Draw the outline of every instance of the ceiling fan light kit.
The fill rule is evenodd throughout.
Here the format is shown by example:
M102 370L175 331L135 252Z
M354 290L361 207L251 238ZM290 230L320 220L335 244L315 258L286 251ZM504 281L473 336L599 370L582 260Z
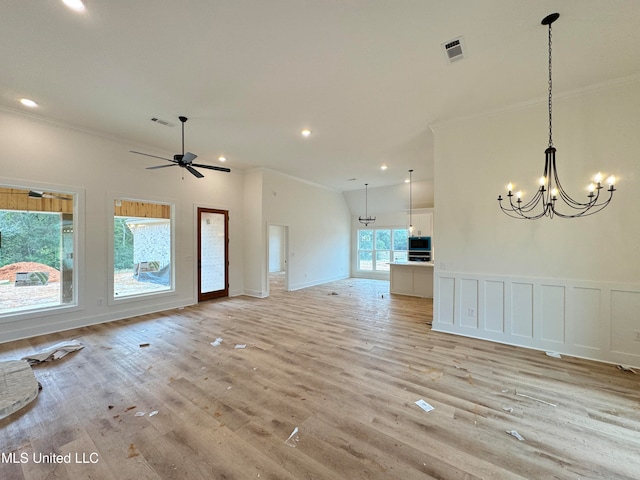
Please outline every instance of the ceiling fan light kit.
M196 164L192 162L198 157L194 153L184 151L184 125L189 118L180 115L179 119L182 126L182 153L174 155L173 159L166 158L136 151L129 151L132 153L160 159L168 161L173 163L146 167L146 169L156 169L177 166L184 168L197 178L202 178L205 176L193 167L202 168L224 172L230 172L230 168L201 164Z
M552 13L544 18L540 24L548 26L548 105L549 139L548 147L545 151L545 162L544 173L539 182L540 186L532 199L524 204L521 191L513 192L514 185L510 182L507 187L508 204L504 206L502 194L498 196L499 206L504 213L513 218L534 220L544 217L552 218L556 216L563 218L574 218L591 215L600 211L608 205L613 197L615 178L612 174L608 179L608 197L601 199L602 181L603 176L599 173L595 175L594 180L588 187L587 202L580 202L575 200L562 188L556 166L556 150L553 145L552 130L552 45L551 25L560 17L559 13Z

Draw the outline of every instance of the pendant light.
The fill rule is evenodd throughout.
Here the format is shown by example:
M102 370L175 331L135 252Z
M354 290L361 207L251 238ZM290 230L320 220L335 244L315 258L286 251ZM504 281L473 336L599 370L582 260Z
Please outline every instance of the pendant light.
M376 218L368 215L368 183L365 183L365 216L364 218L360 216L358 221L366 226L371 223L375 222Z
M551 218L555 216L563 218L573 218L591 215L600 211L608 205L613 196L615 179L613 175L608 178L608 198L600 199L603 175L599 172L594 178L594 183L590 184L588 188L587 201L583 203L575 200L566 193L561 184L556 167L556 150L553 145L552 132L552 59L551 48L552 30L551 26L559 17L559 13L553 13L544 18L540 24L548 26L548 96L549 142L548 147L545 151L545 162L544 173L539 182L540 186L532 199L525 204L522 199L522 191L513 193L513 184L509 183L507 187L508 204L503 206L503 195L499 195L498 200L501 210L510 217L535 220L545 216Z
M410 202L409 209L409 235L410 237L413 233L412 214L412 175L413 169L409 169L409 204Z

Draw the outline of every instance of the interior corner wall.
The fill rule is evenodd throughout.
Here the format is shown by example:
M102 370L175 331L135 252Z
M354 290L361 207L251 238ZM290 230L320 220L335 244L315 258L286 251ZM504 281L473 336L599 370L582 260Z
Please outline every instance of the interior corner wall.
M596 172L617 175L617 190L610 205L595 215L576 219L548 218L533 221L508 218L498 207L497 194L505 195L507 182L513 182L527 200L538 187L537 179L542 175L548 138L546 103L435 126L435 226L438 248L434 284L434 330L452 333L605 361L640 366L640 323L637 313L640 309L640 252L636 240L640 235L637 209L640 204L640 134L640 82L597 89L554 99L553 139L557 152L557 166L563 186L573 197L585 202L587 198L586 186Z
M115 320L196 303L196 285L195 264L197 253L194 205L200 205L229 210L229 265L230 292L243 292L243 223L243 174L238 172L225 173L209 172L201 180L186 174L182 180L182 169L144 170L153 160L131 154L130 150L149 150L143 147L7 110L0 110L0 174L4 181L53 185L82 190L84 216L80 218L78 226L83 230L83 241L76 252L83 271L77 273L83 280L78 286L78 307L72 310L51 311L0 318L0 342ZM108 302L108 278L113 266L109 264L108 239L109 223L113 224L113 195L129 198L162 201L175 205L174 221L175 235L175 291L167 295L141 297L122 302ZM149 151L157 155L168 156L169 152Z
M263 232L266 232L267 224L285 225L289 228L288 261L287 273L290 291L349 277L350 239L350 212L341 192L336 191L269 170L264 170L262 190L263 220ZM266 256L261 263L266 270ZM262 248L265 256L266 248Z

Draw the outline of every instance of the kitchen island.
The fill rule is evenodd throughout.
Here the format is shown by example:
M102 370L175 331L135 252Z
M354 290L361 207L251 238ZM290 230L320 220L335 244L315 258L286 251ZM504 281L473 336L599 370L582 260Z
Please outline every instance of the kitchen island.
M433 298L433 270L434 266L433 262L393 262L388 264L390 265L390 293L428 298Z

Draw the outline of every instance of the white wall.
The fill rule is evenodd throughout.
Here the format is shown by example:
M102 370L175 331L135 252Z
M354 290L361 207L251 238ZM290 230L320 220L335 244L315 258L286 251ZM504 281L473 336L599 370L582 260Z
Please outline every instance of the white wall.
M368 213L372 216L377 217L383 214L396 214L400 212L406 212L409 208L409 185L404 183L381 187L368 187ZM414 209L421 208L431 208L434 204L434 181L414 181L412 185L411 198L411 204ZM365 190L363 186L363 189L346 191L343 194L347 203L351 213L356 219L360 216L365 216Z
M288 276L290 291L335 280L349 277L350 213L342 193L269 170L264 170L262 187L263 223L263 232L268 224L285 225L289 227ZM263 261L263 276L266 284L266 261ZM263 248L266 260L266 244Z
M244 181L244 237L245 248L244 267L244 293L261 298L266 296L266 268L264 260L266 254L263 208L262 204L263 180L263 172L259 168L245 172Z
M195 268L196 248L194 220L194 204L230 210L230 291L243 292L243 175L237 172L227 173L209 172L200 180L188 174L181 180L181 169L144 170L155 161L129 153L129 150L147 151L142 147L88 133L6 110L0 110L0 173L4 182L35 182L46 185L51 184L80 191L83 199L80 223L82 241L76 254L81 265L78 288L80 304L76 310L57 313L49 312L45 315L29 314L0 319L0 342L112 320L196 303ZM113 196L161 201L175 204L175 293L161 297L141 299L108 305L108 278L112 267L109 263L108 225L113 224ZM173 155L168 152L149 152L161 155ZM104 300L102 306L97 305L99 298Z
M640 252L636 240L640 235L637 209L640 204L639 164L640 144L640 82L599 89L554 99L554 144L557 149L557 165L563 185L575 198L586 199L586 186L597 171L617 174L619 187L611 204L603 211L593 216L579 219L544 219L533 221L511 219L501 212L496 199L510 180L525 191L526 200L537 187L536 179L542 175L548 138L546 103L470 119L459 120L435 127L435 208L434 241L438 247L435 275L434 330L444 331L607 361L640 365L640 342L632 340L640 329Z

